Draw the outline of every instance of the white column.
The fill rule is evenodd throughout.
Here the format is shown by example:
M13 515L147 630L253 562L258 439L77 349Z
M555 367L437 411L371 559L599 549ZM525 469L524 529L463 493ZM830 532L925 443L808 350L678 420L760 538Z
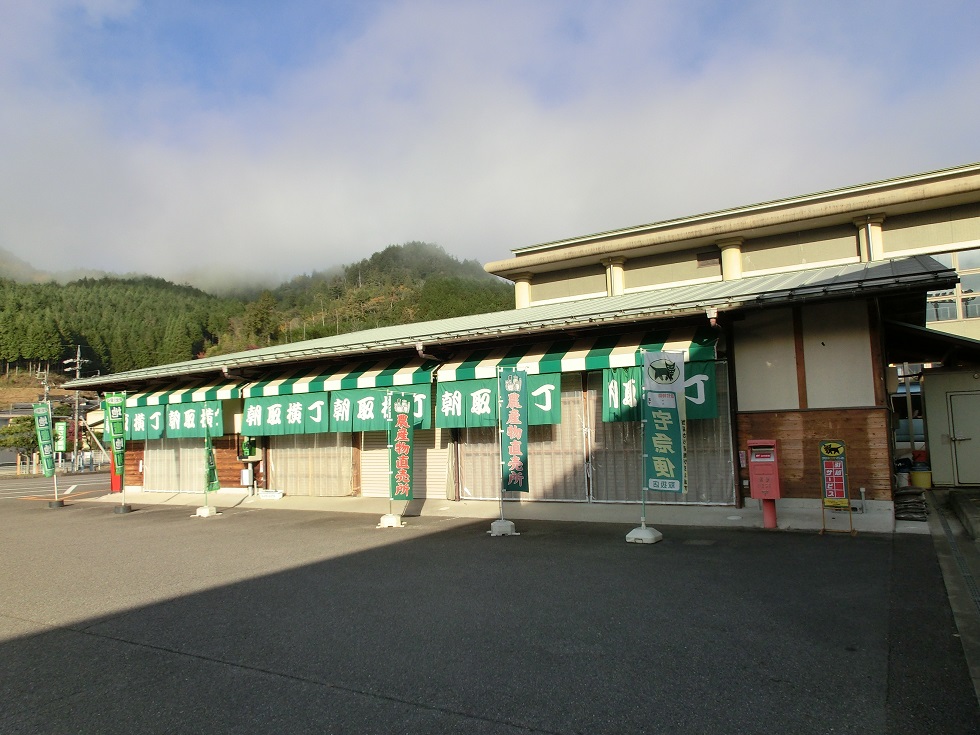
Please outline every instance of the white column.
M716 243L721 253L721 267L723 280L730 280L742 278L742 272L741 247L744 241L742 237L725 240Z
M861 262L870 262L884 260L882 225L885 218L885 214L871 214L851 220L858 231L859 254Z
M601 262L606 267L606 287L608 296L620 295L625 293L625 284L624 265L626 261L625 257L604 258Z
M518 274L514 277L515 289L515 308L519 309L530 307L530 285L533 274L529 273Z

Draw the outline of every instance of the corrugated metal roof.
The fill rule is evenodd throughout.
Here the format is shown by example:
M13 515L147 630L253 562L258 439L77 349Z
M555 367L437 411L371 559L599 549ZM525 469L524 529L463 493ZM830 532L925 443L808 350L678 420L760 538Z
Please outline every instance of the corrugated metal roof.
M567 329L697 313L709 307L721 310L747 308L848 295L857 296L917 286L929 291L948 287L958 280L955 272L926 255L871 263L859 263L636 292L622 295L564 302L505 311L380 328L236 353L66 382L68 388L91 388L180 376L185 377L250 367L279 365L311 360L363 355L381 350L414 349L416 345L433 346L485 340L497 337L539 334Z

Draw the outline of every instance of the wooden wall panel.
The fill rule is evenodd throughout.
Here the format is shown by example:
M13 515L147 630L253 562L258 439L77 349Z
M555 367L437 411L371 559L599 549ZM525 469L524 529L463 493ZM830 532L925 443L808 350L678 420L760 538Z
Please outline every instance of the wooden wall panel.
M224 488L236 488L241 487L241 471L246 465L238 460L237 451L237 434L213 438L212 443L215 455L215 460L220 486ZM202 479L203 477L204 469L202 465Z
M139 470L142 461L144 457L144 452L145 442L141 440L131 440L126 442L126 446L124 466L124 481L127 486L142 486L143 482L142 475Z
M830 439L844 440L847 450L848 479L852 498L859 498L859 488L864 486L868 500L892 500L892 473L887 410L882 408L865 409L821 409L791 411L738 413L737 418L739 451L747 451L748 439L777 439L779 443L780 481L783 498L820 498L822 489L821 470L819 462L819 442ZM740 469L740 480L748 480L748 469ZM748 491L743 489L743 497L749 497Z

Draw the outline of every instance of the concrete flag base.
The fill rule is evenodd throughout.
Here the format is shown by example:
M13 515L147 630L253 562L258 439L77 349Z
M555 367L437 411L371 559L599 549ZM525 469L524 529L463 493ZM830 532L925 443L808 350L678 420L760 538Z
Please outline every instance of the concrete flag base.
M491 536L520 535L516 530L514 522L502 519L497 520L492 522L490 531L488 532Z
M401 527L405 525L402 521L401 515L393 514L388 513L382 516L377 527L380 528Z
M654 528L643 525L635 528L627 534L626 539L627 543L634 543L651 544L659 542L663 539L663 534Z

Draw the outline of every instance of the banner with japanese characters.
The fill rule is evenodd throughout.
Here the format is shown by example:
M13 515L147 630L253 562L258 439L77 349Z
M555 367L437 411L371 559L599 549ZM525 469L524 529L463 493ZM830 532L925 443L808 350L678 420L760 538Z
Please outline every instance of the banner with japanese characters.
M535 425L561 424L561 373L552 373L550 374L527 374L528 400L528 425Z
M497 426L497 382L495 378L438 383L436 423L437 428L468 428Z
M685 369L683 351L644 352L642 418L644 445L643 449L645 490L682 493L687 489Z
M628 367L626 368L608 368L603 370L603 421L640 421L640 394L642 390L642 367ZM716 363L712 361L697 361L684 363L684 390L686 419L712 419L718 416L716 377Z
M603 422L626 421L637 421L641 420L640 399L642 380L642 367L628 367L626 368L608 368L603 370L603 387L602 418Z
M350 389L330 392L331 420L331 431L338 432L350 431L355 432L387 430L392 417L391 393L384 389ZM410 401L410 416L415 427L425 429L431 428L431 388L427 385L420 390L408 390L402 391Z
M54 452L66 452L67 450L68 422L66 421L54 422Z
M208 431L212 437L223 436L223 418L221 401L205 401L168 405L164 408L165 414L165 434L167 438L203 438ZM135 416L133 423L135 427Z
M126 446L125 431L126 398L125 393L107 393L104 400L105 416L104 420L105 432L113 453L114 473L119 476L124 474L125 447Z
M460 381L442 382L437 384L436 426L440 428L467 428L497 426L497 406L500 394L496 378ZM527 405L527 425L559 424L561 420L561 374L525 374L528 394Z
M644 392L643 408L644 464L645 490L664 492L683 493L686 487L686 455L685 436L678 409L677 394L667 391L649 391Z
M125 429L125 439L130 440L150 440L161 439L164 435L166 421L165 414L165 406L153 406L133 407L127 406L124 419Z
M528 389L527 374L523 371L512 368L501 368L498 375L500 399L500 442L502 473L502 490L506 492L511 491L528 492L527 462L528 440L527 436L528 422Z
M220 483L218 478L215 455L213 447L212 438L210 432L206 430L205 435L205 493L220 490Z
M51 415L48 403L33 403L33 413L42 471L45 477L51 477L55 474L54 461L54 452Z
M382 389L354 389L348 390L277 396L246 397L243 409L243 433L252 436L261 436L337 432L386 431L392 416L390 392ZM425 386L421 391L405 391L411 403L411 415L416 428L431 428L431 405L429 387Z
M413 492L414 466L413 462L414 418L413 398L411 394L397 393L391 394L392 418L388 428L389 463L391 468L390 479L390 498L394 500L410 500L414 498Z
M684 364L685 381L684 382L686 419L690 420L695 419L713 419L718 417L718 410L715 361L692 361Z

